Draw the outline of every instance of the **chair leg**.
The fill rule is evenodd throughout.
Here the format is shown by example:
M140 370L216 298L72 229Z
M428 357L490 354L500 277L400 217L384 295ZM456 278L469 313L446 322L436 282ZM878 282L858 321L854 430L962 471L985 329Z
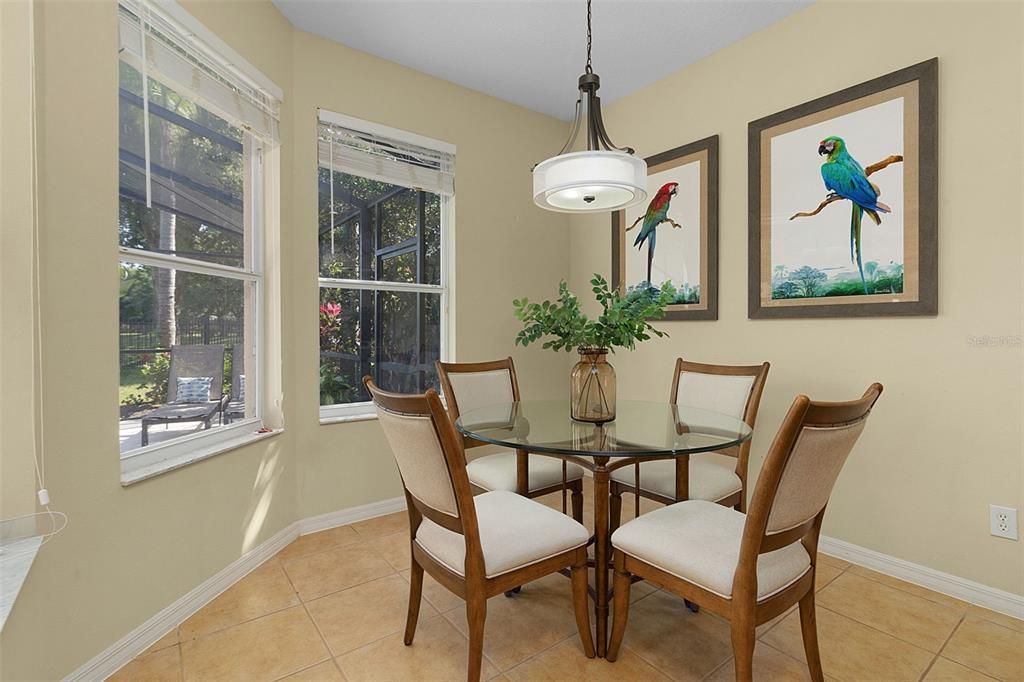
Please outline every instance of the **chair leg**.
M584 551L580 563L571 567L572 591L573 603L577 626L586 657L595 658L595 650L591 631L590 618L587 558Z
M413 643L421 603L422 593L423 577L424 571L414 558L411 564L410 587L410 593L404 642L407 646Z
M606 654L606 660L613 663L617 658L627 624L632 578L631 574L623 569L623 556L619 550L615 550L615 566L613 584L613 619L612 630Z
M609 534L614 533L621 523L622 489L620 485L613 481L610 485L609 514Z
M486 616L486 599L483 592L482 586L472 587L468 586L466 603L469 632L469 649L467 678L468 682L479 682L481 676L484 627Z
M815 608L815 594L812 582L812 587L799 603L802 636L806 657L811 679L817 682L822 682L824 678L818 645Z
M583 524L583 496L582 489L583 483L581 479L573 483L571 495L571 507L573 519L579 523Z
M737 682L752 682L753 678L752 671L752 665L755 642L755 629L751 621L745 622L743 618L734 615L731 624L731 636L734 654L735 670L735 678Z

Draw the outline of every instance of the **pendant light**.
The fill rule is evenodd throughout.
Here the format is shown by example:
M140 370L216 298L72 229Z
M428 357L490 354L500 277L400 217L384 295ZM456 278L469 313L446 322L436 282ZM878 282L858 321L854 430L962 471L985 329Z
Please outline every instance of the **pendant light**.
M579 92L572 129L568 141L557 155L536 165L533 170L533 201L540 207L552 211L576 213L618 210L645 200L647 196L646 188L647 168L645 161L635 156L632 148L615 146L610 140L603 123L597 91L600 85L600 77L592 71L591 60L592 31L591 26L591 0L587 0L587 58L584 74L579 77ZM571 152L582 127L586 134L586 151Z

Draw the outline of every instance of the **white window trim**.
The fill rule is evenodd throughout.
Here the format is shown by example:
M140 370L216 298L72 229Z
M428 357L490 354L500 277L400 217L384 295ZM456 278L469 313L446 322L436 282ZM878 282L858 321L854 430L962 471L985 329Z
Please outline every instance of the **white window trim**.
M439 348L441 361L447 362L454 357L455 321L454 289L455 257L454 239L455 225L455 196L441 194L441 209L440 249L441 259L440 285L397 282L318 278L318 288L398 291L440 294L441 318ZM407 143L455 155L456 145L409 132L320 109L318 113L321 121L384 136ZM371 420L377 418L375 407L371 401L319 406L320 425L324 425Z
M252 230L247 248L248 266L240 268L183 257L119 246L119 261L234 279L255 283L253 319L246 324L252 329L257 368L252 372L251 391L256 397L254 417L119 454L121 463L121 484L126 486L284 432L277 406L281 403L279 396L272 396L264 387L277 386L279 381L264 381L268 372L280 372L280 360L267 357L269 331L266 323L274 317L273 311L268 310L267 286L279 284L276 263L267 263L266 241L279 234L279 214L276 210L279 194L280 172L276 143L252 134L253 156L251 186L256 190L246 200L251 202ZM280 101L284 99L281 88L195 18L175 0L142 0L149 2L194 37L197 50ZM267 429L264 422L268 419L281 428ZM272 274L273 282L268 281L268 269Z

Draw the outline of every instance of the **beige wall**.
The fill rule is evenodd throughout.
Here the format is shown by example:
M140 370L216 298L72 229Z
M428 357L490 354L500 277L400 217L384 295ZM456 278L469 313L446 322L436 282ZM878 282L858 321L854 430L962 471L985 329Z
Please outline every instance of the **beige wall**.
M0 329L20 329L23 333L3 335L0 339L0 386L16 386L20 390L0 392L0 452L7 453L0 461L0 518L6 519L35 512L35 477L33 463L35 440L33 373L34 337L32 333L34 314L31 286L33 277L32 260L23 256L31 252L32 230L32 198L31 175L26 166L30 153L31 117L29 113L30 81L28 77L28 6L21 3L0 3L0 86L5 94L0 103L0 223L3 227L0 240Z
M282 117L282 207L280 315L285 432L263 443L236 450L127 488L120 487L116 440L117 342L116 194L117 190L116 3L37 1L43 208L43 351L48 484L56 507L70 514L69 527L42 550L0 638L0 679L55 679L70 672L254 546L299 518L397 496L401 487L376 422L319 426L317 412L315 124L318 106L452 142L458 146L456 228L456 347L460 360L503 356L511 352L515 329L510 300L519 295L539 296L555 287L568 268L567 219L532 208L528 168L561 145L565 124L294 30L269 2L184 2L186 8L285 90ZM543 397L561 389L562 358L532 350L516 353L524 390ZM8 472L27 463L6 446L2 454L6 496ZM25 253L7 249L8 225L4 225L3 269L5 274ZM5 353L21 331L6 325L2 337ZM90 49L81 49L83 35L89 36Z
M720 319L715 322L678 322L659 325L672 336L614 357L622 397L659 397L668 393L670 368L675 356L725 363L772 362L754 444L752 471L756 472L772 436L795 393L825 399L856 397L874 379L887 386L862 440L839 481L824 526L827 535L1018 594L1024 594L1024 544L988 536L988 504L993 503L1023 508L1022 347L971 347L968 336L1022 334L1022 247L1021 226L1024 5L1013 3L822 2L609 106L604 116L615 140L648 155L717 133L720 137ZM940 315L932 319L746 320L747 264L747 122L934 56L940 59L939 148ZM610 273L608 216L572 218L572 286L582 292L592 271Z

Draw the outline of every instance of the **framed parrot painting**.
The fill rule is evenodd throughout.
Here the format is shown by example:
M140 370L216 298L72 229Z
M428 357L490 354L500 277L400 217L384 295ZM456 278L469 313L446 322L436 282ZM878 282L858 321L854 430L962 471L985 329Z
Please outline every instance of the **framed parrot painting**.
M646 158L648 202L612 213L612 284L623 294L640 289L654 289L661 291L669 286L674 292L674 303L667 307L664 320L717 320L718 164L718 136L713 136Z
M749 123L748 229L748 311L751 318L886 316L937 314L937 59L932 59Z

